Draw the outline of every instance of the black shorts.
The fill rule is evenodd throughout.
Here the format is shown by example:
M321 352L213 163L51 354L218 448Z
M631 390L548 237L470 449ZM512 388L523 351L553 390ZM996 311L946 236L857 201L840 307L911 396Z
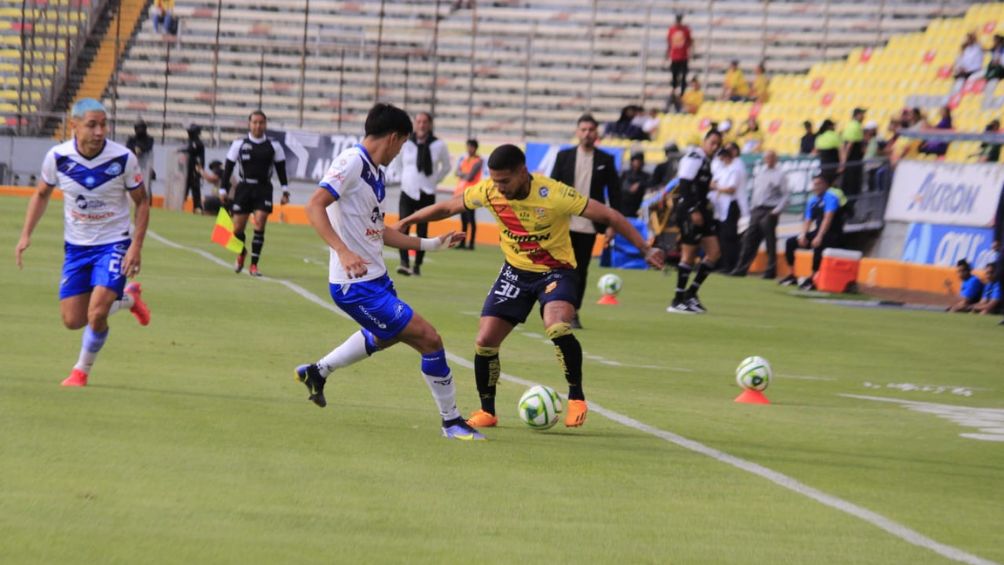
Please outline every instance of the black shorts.
M525 322L537 301L542 306L549 302L559 300L574 304L576 300L578 277L574 269L557 269L541 273L517 269L505 262L484 303L481 315L501 318L515 325Z
M689 206L679 201L674 209L676 222L680 230L679 243L687 245L698 245L704 237L717 237L719 221L715 219L710 203L705 203ZM691 217L693 211L699 212L703 220L703 225L696 225Z
M258 185L238 184L235 190L232 208L233 214L248 214L254 211L260 210L270 214L273 210L273 189L271 185Z

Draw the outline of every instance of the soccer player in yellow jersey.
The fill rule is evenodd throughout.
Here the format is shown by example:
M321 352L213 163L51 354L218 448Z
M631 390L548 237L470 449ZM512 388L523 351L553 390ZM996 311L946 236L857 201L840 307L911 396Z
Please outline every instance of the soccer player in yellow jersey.
M569 233L569 218L575 214L612 227L643 252L649 264L661 269L664 258L661 251L651 247L620 213L595 200L586 198L571 187L546 177L528 173L522 149L508 144L494 149L488 160L489 177L451 199L423 209L401 220L396 228L403 230L415 223L441 220L478 207L487 208L497 220L505 263L483 306L476 343L475 375L482 406L467 421L472 427L492 427L498 423L495 407L496 386L500 373L499 350L502 343L516 325L525 321L537 302L541 303L543 321L548 338L552 341L569 387L565 426L578 427L584 423L588 409L582 387L582 350L569 325L575 313L576 284L575 259Z

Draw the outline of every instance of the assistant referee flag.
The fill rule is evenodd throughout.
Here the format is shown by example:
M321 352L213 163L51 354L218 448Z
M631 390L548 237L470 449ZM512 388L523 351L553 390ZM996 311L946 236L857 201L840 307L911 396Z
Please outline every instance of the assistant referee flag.
M233 223L231 218L223 207L221 207L212 233L211 240L216 243L235 253L241 253L244 249L244 243L235 236L233 232Z

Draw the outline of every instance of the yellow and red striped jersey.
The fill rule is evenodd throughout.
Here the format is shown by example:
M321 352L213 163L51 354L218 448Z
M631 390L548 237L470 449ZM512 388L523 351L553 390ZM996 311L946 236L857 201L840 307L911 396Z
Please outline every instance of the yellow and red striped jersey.
M468 188L464 193L464 204L469 210L484 207L490 211L498 223L502 250L508 263L519 269L534 272L544 272L559 268L572 269L576 264L569 234L569 218L573 215L581 215L588 203L588 199L569 186L549 178L531 174L530 193L523 200L509 200L499 192L490 177Z

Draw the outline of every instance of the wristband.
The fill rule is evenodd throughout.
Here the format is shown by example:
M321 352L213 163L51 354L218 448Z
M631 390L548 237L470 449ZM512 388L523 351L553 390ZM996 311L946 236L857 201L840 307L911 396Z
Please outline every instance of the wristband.
M420 250L428 252L435 251L439 250L442 245L442 241L438 238L420 238Z

